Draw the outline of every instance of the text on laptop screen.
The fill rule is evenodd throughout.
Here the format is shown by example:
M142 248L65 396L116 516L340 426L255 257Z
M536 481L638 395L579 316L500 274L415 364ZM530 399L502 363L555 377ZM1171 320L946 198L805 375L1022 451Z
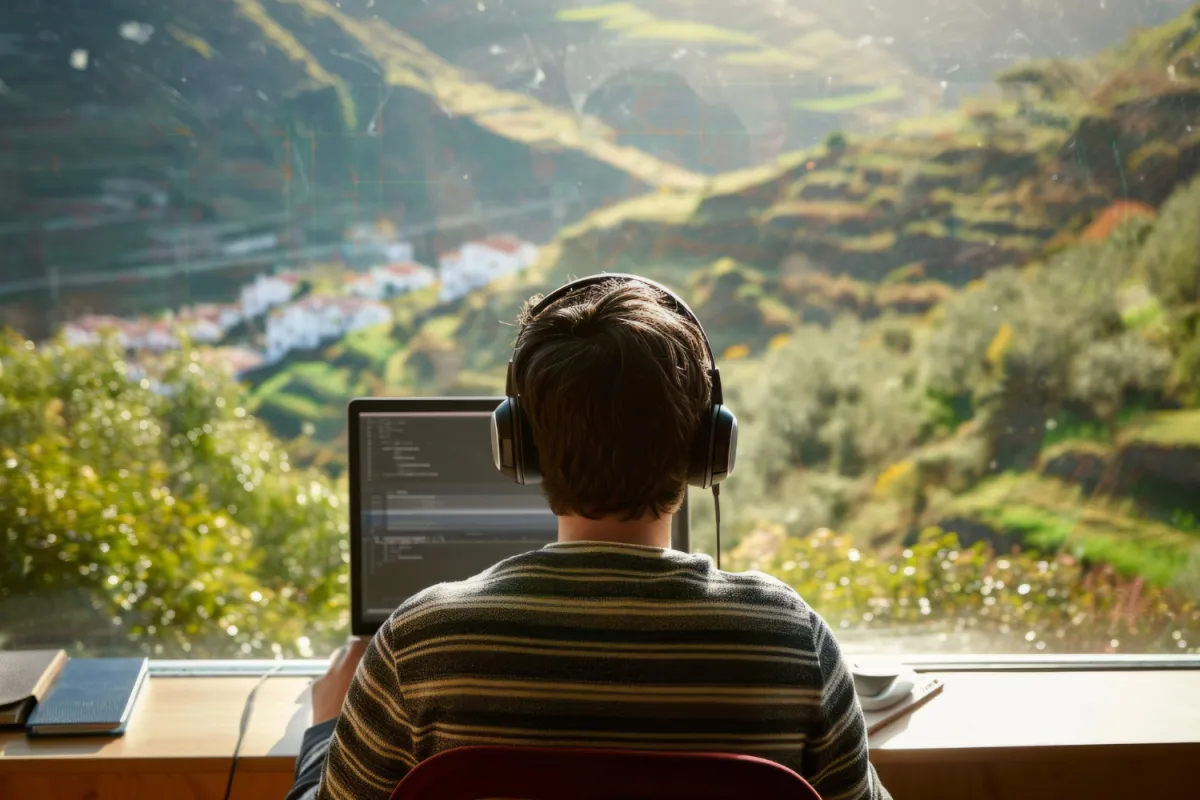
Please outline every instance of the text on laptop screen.
M489 445L490 411L361 413L358 429L359 443L358 486L362 536L352 545L361 548L360 599L365 621L382 622L408 597L439 582L467 579L507 557L538 548L556 538L557 523L538 486L519 486L501 475L494 466Z

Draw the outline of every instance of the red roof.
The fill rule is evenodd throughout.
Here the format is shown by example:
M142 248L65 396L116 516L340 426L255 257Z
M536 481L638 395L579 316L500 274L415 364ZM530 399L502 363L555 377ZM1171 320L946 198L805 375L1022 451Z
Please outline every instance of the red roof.
M480 243L495 250L511 254L516 252L522 247L523 243L517 237L507 234L489 236Z
M384 271L397 275L410 275L422 272L428 268L422 265L412 262L402 262L393 264L383 267ZM455 255L458 255L456 250Z

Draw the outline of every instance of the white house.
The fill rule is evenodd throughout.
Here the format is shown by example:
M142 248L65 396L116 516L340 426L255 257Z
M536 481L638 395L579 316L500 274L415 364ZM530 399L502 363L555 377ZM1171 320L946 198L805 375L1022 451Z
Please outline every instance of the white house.
M376 276L376 281L392 294L400 294L427 288L435 284L437 280L436 271L430 267L407 260L372 269L372 273Z
M140 345L149 350L159 352L180 348L180 343L172 329L172 321L168 319L159 319L142 325L143 334Z
M212 320L202 317L187 319L180 318L180 324L187 332L191 340L196 343L214 344L224 339L224 332L218 323Z
M427 266L411 262L401 262L373 268L368 272L352 276L347 289L351 294L377 300L429 287L436 283L437 277L435 270Z
M69 344L77 346L89 346L98 343L103 333L114 332L122 347L127 348L135 347L136 323L110 315L85 315L63 326L63 334Z
M294 295L300 283L300 277L292 273L282 273L274 275L259 274L252 283L241 289L240 302L243 318L248 319L262 315L272 308L288 302Z
M275 362L294 350L314 349L325 343L339 338L352 331L371 326L391 322L393 313L386 305L370 300L357 298L309 297L275 311L268 317L266 328L266 348L265 357L268 362Z
M530 266L536 261L539 250L537 246L530 242L522 240L511 234L497 234L486 238L478 244L496 251L504 253L514 258L521 264L521 269Z
M200 356L207 364L214 364L224 369L236 378L241 378L247 373L263 365L265 360L262 354L252 349L243 347L218 347L204 353Z
M444 302L456 299L477 288L485 286L501 276L518 272L530 266L536 259L538 251L536 246L510 235L495 235L481 241L466 243L458 250L443 254L439 261L440 283L439 299Z
M178 321L188 332L194 342L215 343L223 339L227 333L242 320L241 308L234 304L200 304L181 309L178 315Z

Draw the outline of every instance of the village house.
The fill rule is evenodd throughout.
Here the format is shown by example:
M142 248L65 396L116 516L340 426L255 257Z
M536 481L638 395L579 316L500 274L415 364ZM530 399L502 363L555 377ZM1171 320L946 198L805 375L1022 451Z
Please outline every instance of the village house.
M280 273L275 275L259 274L252 283L241 289L240 302L243 318L249 319L263 315L272 308L288 302L295 294L301 282L299 276L293 273Z
M130 349L136 346L134 340L140 333L135 322L108 315L85 315L64 325L62 330L65 340L70 344L76 346L89 346L98 343L105 333L113 333L123 348Z
M374 325L389 323L392 319L392 311L385 305L368 299L349 297L308 297L272 312L267 319L265 361L273 363L295 350L310 350L337 339L350 332Z
M357 296L379 300L432 286L437 280L436 272L431 267L411 262L403 262L374 268L365 273L353 275L348 284L348 291Z
M217 366L225 370L234 377L240 380L248 373L264 365L265 361L263 354L251 348L232 346L214 348L201 356L203 363Z
M156 352L162 352L180 348L180 341L174 333L172 320L165 318L137 324L141 334L138 346Z
M193 342L211 344L221 341L242 319L242 310L237 304L201 304L181 309L177 318L179 323L187 332Z
M472 290L486 286L501 276L516 273L532 265L538 255L538 248L531 243L523 241L512 235L503 234L492 236L480 241L466 243L459 249L442 255L439 261L439 273L440 283L439 300L446 302L462 297Z

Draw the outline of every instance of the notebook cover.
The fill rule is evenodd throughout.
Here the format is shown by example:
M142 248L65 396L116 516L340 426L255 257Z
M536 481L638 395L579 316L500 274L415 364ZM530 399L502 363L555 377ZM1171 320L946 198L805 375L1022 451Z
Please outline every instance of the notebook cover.
M62 650L21 650L17 651L0 651L0 726L24 725L25 716L34 703L42 699L67 661L66 651Z
M918 709L942 692L944 685L939 679L922 677L921 681L915 686L908 698L893 706L875 711L863 712L869 735L873 735L884 729L892 723Z
M102 659L73 659L68 662L51 689L29 717L26 728L30 736L55 735L114 735L122 733L148 671L148 658L106 658Z

